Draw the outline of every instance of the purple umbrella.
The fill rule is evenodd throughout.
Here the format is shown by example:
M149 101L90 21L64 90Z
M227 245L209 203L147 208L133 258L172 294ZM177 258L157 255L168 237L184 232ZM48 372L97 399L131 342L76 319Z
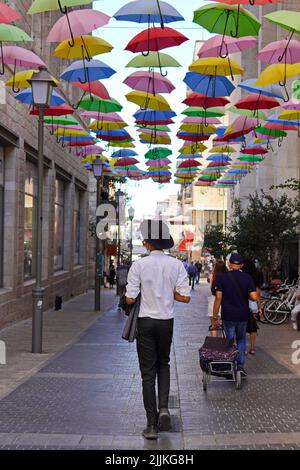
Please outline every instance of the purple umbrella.
M282 62L284 57L285 63L291 64L300 62L300 42L296 40L281 40L279 41L271 42L260 51L257 56L258 59L267 63L272 64Z
M153 160L147 161L146 164L147 166L156 167L164 166L170 164L171 162L172 161L167 158L163 158L165 159Z
M171 93L175 88L171 82L167 78L156 72L139 71L135 72L126 78L123 83L135 90L141 91L154 94L159 93Z

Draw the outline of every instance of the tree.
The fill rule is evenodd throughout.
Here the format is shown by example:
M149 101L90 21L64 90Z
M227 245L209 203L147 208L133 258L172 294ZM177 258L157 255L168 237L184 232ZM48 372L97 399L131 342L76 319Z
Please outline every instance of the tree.
M225 232L222 225L218 225L214 226L209 223L206 227L204 238L204 243L203 247L207 249L216 259L222 259L225 261L227 256L232 250L231 238L229 233Z
M288 244L296 237L300 220L298 202L291 199L285 194L275 199L261 190L261 194L256 193L247 198L249 203L245 209L241 209L240 202L236 201L233 221L230 227L230 231L238 251L245 256L251 259L257 259L262 265L265 275L268 276L271 272L280 268L283 258L287 254Z

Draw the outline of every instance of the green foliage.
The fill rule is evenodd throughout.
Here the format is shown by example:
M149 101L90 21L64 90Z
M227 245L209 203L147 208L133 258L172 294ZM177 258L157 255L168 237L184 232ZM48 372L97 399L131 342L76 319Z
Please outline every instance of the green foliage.
M256 193L248 197L248 204L246 208L242 210L239 202L235 200L235 208L233 221L229 229L238 251L244 256L248 257L253 260L256 259L261 263L266 274L279 268L283 259L287 252L288 245L297 235L297 230L300 221L297 202L292 200L285 193L276 199L262 191L260 195Z
M207 249L216 259L221 259L226 260L227 255L231 252L233 248L231 242L231 238L229 234L223 230L223 225L217 225L215 226L208 224L206 228L204 239L204 243L203 247Z

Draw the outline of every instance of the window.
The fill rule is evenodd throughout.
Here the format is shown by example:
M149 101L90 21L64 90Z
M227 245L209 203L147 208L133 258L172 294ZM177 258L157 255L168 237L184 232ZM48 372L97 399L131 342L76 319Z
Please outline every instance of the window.
M3 260L4 254L3 250L4 226L4 161L2 157L0 155L0 287L3 287Z
M62 270L64 265L63 261L64 249L64 214L65 190L65 186L63 181L59 179L56 179L55 184L55 210L54 233L54 271Z
M79 265L80 263L80 235L81 221L80 212L81 192L76 187L75 190L74 208L73 225L73 229L74 251L74 265Z
M207 224L215 226L218 225L223 225L224 223L224 212L220 210L218 210L214 211L214 210L211 211L207 210L209 211L204 211L204 226L206 227Z
M24 213L24 278L29 279L34 278L36 274L36 241L37 219L37 185L38 181L37 168L33 163L26 161L25 188Z

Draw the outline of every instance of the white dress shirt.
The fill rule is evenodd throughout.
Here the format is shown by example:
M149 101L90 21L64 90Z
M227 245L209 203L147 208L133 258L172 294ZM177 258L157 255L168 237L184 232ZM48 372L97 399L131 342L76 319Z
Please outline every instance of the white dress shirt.
M141 291L141 303L139 317L148 317L165 320L170 319L174 317L174 295L175 291L184 296L190 296L190 290L187 273L181 261L165 254L163 251L153 250L150 255L134 262L129 271L126 292L126 296L130 298L136 298Z

